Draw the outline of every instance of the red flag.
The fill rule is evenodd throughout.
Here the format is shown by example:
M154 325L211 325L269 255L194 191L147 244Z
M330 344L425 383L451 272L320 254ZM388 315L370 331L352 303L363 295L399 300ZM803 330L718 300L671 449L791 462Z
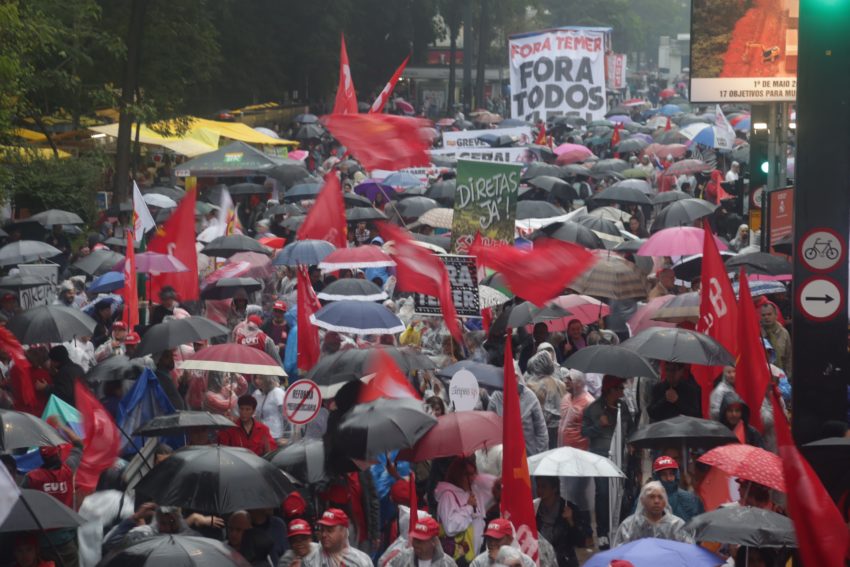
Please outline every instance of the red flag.
M124 320L127 325L129 331L134 330L139 324L139 311L138 300L137 277L135 258L134 239L132 231L125 231L127 248L124 266L124 286L122 291L122 295L124 299Z
M188 190L173 213L166 222L162 229L158 229L155 236L150 242L148 246L149 251L172 255L186 265L189 271L157 275L152 278L152 293L157 293L162 287L169 286L173 287L182 301L199 300L199 290L195 225L195 213L196 195L195 190Z
M481 309L482 320L482 324L485 334L488 333L493 319L493 312L491 307Z
M418 496L416 490L416 485L415 474L411 470L408 482L409 482L409 503L410 513L409 526L408 539L411 540L415 529L416 524L418 521Z
M670 117L667 117L666 124L664 130L665 131L670 131L671 129L671 121Z
M334 172L329 172L325 177L325 182L314 203L297 233L297 240L311 239L326 240L338 248L343 248L347 247L345 208L339 179Z
M425 294L438 298L445 323L452 336L459 344L463 344L462 332L457 317L447 270L441 259L431 252L413 243L407 231L387 222L377 222L379 233L385 241L394 241L394 247L391 255L396 263L397 290Z
M349 62L344 36L341 34L340 64L338 88L333 111L334 114L358 114L358 108L356 94L351 74Z
M297 271L297 329L298 369L309 370L316 364L320 355L320 347L318 331L317 327L312 324L310 317L321 308L320 304L310 281L308 270L306 266L298 266Z
M736 364L736 375L735 388L737 392L750 409L750 424L763 433L763 425L761 420L760 411L770 380L770 369L765 354L763 342L761 337L759 319L754 306L744 268L741 268L739 283L738 328L738 337L740 342Z
M702 287L700 309L700 318L695 329L717 340L734 356L737 352L736 338L738 331L738 310L734 292L708 222L704 221L704 244L702 264ZM715 378L721 373L723 367L709 367L694 365L693 370L694 376L701 389L702 399L702 413L705 418L709 418L709 400ZM752 408L752 413L757 413L760 405Z
M782 462L786 486L791 487L787 494L787 510L794 524L802 565L824 567L843 567L845 558L850 550L850 533L842 516L810 465L800 453L794 443L786 417L779 403L779 394L774 387L771 397L779 456Z
M512 353L511 334L509 331L506 337L504 361L503 422L502 496L500 506L502 516L510 520L516 530L517 540L523 552L538 562L537 531L531 484L526 457L525 444L517 383Z
M542 238L535 241L533 250L521 250L510 245L500 244L493 246L485 246L477 235L469 250L469 255L477 256L478 266L485 266L502 273L510 289L517 295L539 306L563 293L567 285L589 268L597 260L593 254L579 245L548 238Z
M538 134L534 144L541 145L546 145L547 136L545 122L540 122Z
M84 448L81 462L76 474L76 484L86 490L94 490L103 471L114 465L119 454L121 439L119 432L112 418L90 391L81 381L77 380L75 384L75 404L81 415L84 434Z
M428 121L416 118L384 114L332 114L322 118L323 123L336 139L346 146L349 150L367 170L382 169L391 170L430 165L430 158L427 151L431 146Z
M358 403L370 402L380 398L393 399L409 399L422 400L419 395L396 364L395 360L383 350L379 349L370 365L369 373L374 373L374 377L361 389L358 398Z
M369 113L381 113L393 90L400 78L409 60L410 55L408 55L394 73L391 78L374 102L369 111Z
M616 123L614 129L611 140L611 147L614 148L620 143L621 139L620 131L622 127L622 123Z
M0 350L8 354L14 362L14 367L10 373L11 383L16 409L33 413L36 409L36 396L30 372L31 366L18 339L4 326L0 328Z

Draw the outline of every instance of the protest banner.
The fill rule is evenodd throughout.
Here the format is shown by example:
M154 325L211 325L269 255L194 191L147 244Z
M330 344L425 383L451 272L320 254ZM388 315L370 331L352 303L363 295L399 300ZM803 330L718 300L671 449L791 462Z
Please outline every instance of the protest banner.
M575 115L590 121L604 118L607 111L605 76L606 28L560 28L552 30L511 36L509 43L509 57L512 117L534 122L545 120L550 116Z
M507 136L517 139L517 145L526 145L534 141L530 127L526 126L475 130L451 131L442 132L443 148L453 148L462 149L479 147L490 148L490 144L481 139L482 136L495 137Z
M514 239L515 227L516 206L521 169L520 164L502 163L485 163L477 161L459 160L457 170L456 189L452 227L452 253L465 254L476 235L480 233L485 242L512 243Z
M26 275L38 277L45 280L45 285L21 290L19 297L19 301L21 308L25 311L34 307L51 304L55 299L55 287L58 283L58 270L59 266L55 264L22 264L18 266L21 275Z
M627 55L623 54L612 54L606 55L606 78L607 88L611 90L620 90L626 88L626 77Z
M429 150L429 155L447 159L468 160L488 162L511 163L525 164L539 160L533 149L518 147L494 148L488 147L470 147L468 148L441 148Z
M454 304L458 316L469 317L480 317L480 302L476 261L474 256L440 255L448 273ZM442 313L439 300L435 297L417 292L414 296L414 312L421 315L441 315Z

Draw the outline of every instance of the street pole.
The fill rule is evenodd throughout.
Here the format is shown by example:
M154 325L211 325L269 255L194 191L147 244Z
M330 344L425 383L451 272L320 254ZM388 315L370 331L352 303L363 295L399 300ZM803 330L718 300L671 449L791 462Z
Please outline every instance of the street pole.
M463 69L463 94L462 99L464 112L469 119L469 114L472 110L472 62L474 51L474 44L472 31L473 9L473 4L472 0L464 0L463 31L463 48L464 52Z

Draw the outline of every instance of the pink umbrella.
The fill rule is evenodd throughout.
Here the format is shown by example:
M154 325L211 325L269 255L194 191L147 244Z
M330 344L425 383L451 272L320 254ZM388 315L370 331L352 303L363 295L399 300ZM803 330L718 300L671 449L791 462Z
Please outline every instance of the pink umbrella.
M556 304L570 312L571 316L557 319L545 321L550 332L565 331L569 322L574 319L578 319L583 325L586 325L597 322L600 316L607 316L610 312L610 308L602 302L590 296L577 294L572 294L561 296L547 303L550 304ZM529 325L529 332L533 326Z
M702 253L704 244L704 229L695 227L674 227L661 230L652 235L640 248L637 254L641 256L686 256ZM727 246L718 239L712 235L719 250L726 250Z
M554 149L554 153L558 156L557 161L558 165L564 165L582 162L586 160L594 155L589 148L578 144L565 143L560 145Z
M175 257L171 255L148 251L136 255L135 259L136 263L136 271L139 273L147 273L156 274L182 272L188 271L188 267ZM121 261L112 269L115 271L123 271L125 261Z
M230 257L225 265L246 262L249 266L246 277L252 277L258 279L265 279L270 277L274 274L275 270L270 258L264 254L253 252L240 252Z
M379 247L375 245L365 245L353 248L343 248L335 250L325 257L319 264L319 268L326 272L334 271L344 269L352 269L357 268L362 269L394 266L395 263L390 256Z
M674 298L674 295L666 295L656 298L640 307L627 323L631 332L632 336L650 327L675 327L675 324L671 323L652 320L652 318L658 310L662 308Z

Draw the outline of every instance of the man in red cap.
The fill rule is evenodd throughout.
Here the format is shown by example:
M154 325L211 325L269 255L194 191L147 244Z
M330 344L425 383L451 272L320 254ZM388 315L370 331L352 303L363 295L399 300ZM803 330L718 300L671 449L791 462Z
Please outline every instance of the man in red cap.
M269 452L271 447L276 446L268 427L258 420L253 419L257 404L256 398L250 395L242 395L237 401L239 417L236 421L236 427L221 429L218 434L218 440L220 444L229 446L246 448L261 456Z
M512 524L508 519L502 518L496 518L488 523L483 535L485 540L486 551L478 555L469 566L472 567L485 567L497 564L496 559L500 549L503 546L517 547L514 542L514 528ZM521 554L522 558L523 567L537 567L533 559L524 554Z
M111 339L101 344L95 351L95 358L98 363L114 355L122 355L126 353L124 345L127 337L127 325L122 321L116 321L112 324Z
M302 567L374 567L371 559L367 554L349 545L349 518L345 512L336 508L329 508L323 514L318 523L319 538L321 546L317 553L312 554L302 559Z
M265 352L271 356L281 365L280 354L278 347L267 334L261 330L263 322L259 315L254 314L248 316L244 322L237 325L233 332L234 338L236 343L252 347Z
M139 334L134 331L129 331L126 336L124 343L125 354L128 358L132 358L141 340Z
M276 567L302 567L302 563L309 555L318 555L320 546L319 544L313 541L313 531L309 523L305 519L293 519L289 524L287 536L289 541L290 547L280 559Z
M282 353L285 348L289 330L285 317L287 306L283 301L276 301L273 305L271 318L261 327L262 331L269 337L276 346L278 351Z
M705 511L702 503L696 495L680 488L679 481L679 466L676 460L663 454L653 462L653 479L661 482L667 494L668 502L674 514L686 522Z
M432 567L456 567L455 561L444 553L439 539L440 527L439 523L430 516L425 516L418 519L411 534L411 547L403 551L388 563L388 567L418 567L423 564Z

